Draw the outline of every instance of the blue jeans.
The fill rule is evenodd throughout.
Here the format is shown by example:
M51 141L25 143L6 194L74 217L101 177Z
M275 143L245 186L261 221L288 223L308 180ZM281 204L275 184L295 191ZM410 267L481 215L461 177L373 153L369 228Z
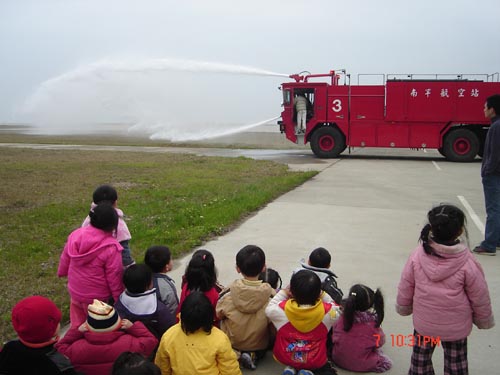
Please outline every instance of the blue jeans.
M129 244L129 240L125 240L120 242L123 248L123 250L121 254L122 256L122 263L125 268L135 263L135 261L132 256Z
M482 181L485 201L486 214L487 214L485 230L485 238L480 247L488 251L495 252L497 246L500 246L500 175L488 175L482 177Z

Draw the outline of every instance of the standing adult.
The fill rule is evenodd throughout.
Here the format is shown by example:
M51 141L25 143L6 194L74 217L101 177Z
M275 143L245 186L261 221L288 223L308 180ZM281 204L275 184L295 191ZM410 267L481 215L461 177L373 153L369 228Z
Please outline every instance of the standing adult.
M305 133L307 120L307 106L308 102L303 93L300 93L296 95L295 99L295 103L294 103L297 114L297 133L302 132L300 133Z
M500 95L496 94L487 98L484 107L484 111L485 117L490 119L492 123L488 131L485 142L482 162L481 173L485 201L486 215L485 239L472 251L477 254L495 256L497 248L500 249Z

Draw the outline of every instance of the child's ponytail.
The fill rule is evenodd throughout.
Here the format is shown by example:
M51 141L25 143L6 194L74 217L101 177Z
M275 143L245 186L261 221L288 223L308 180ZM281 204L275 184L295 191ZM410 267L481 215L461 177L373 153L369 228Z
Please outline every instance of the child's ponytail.
M380 290L381 289L376 289L374 296L374 309L377 315L376 327L378 328L382 324L384 317L384 301L383 296Z
M430 255L434 254L434 252L429 244L429 236L432 228L430 224L428 222L423 228L420 235L420 240L424 249L425 253Z
M348 297L344 302L343 312L344 326L344 331L348 332L352 327L354 318L354 313L356 310L356 292L352 292L352 287Z
M215 261L213 255L207 250L201 249L194 252L192 257L186 268L185 275L185 281L187 284L189 290L198 290L205 292L209 290L216 285L217 279L217 272L215 266Z

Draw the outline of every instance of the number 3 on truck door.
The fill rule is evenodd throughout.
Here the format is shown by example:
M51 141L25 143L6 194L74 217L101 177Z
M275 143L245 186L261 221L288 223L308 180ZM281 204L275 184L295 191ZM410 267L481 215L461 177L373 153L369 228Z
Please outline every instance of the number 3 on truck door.
M332 109L333 111L338 113L339 112L342 110L342 103L340 99L334 99L332 102Z

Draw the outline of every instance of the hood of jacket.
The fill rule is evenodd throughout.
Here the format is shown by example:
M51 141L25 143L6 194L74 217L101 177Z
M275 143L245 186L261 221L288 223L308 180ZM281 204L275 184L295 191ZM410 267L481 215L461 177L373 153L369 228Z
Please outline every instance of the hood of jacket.
M245 313L252 314L258 311L268 304L270 298L274 295L274 291L270 285L261 281L262 280L254 281L242 279L235 281L230 287L230 291L233 302L237 310Z
M98 252L104 248L111 246L116 247L117 251L121 251L123 249L117 240L113 237L112 233L106 232L90 225L90 226L80 228L74 231L68 238L67 245L66 243L68 256L73 260L80 261L84 263L95 257Z
M157 312L158 302L155 287L143 293L135 294L131 293L127 291L123 292L120 296L120 301L127 310L136 315L151 315Z
M468 259L467 252L470 251L463 241L451 246L439 244L430 240L430 245L440 257L426 254L423 249L418 254L421 266L423 271L430 280L436 282L446 279L459 270L465 263Z
M311 331L319 325L325 316L325 308L321 299L318 299L315 305L303 305L299 306L295 299L290 299L285 302L284 310L286 315L291 324L300 332L306 333Z

